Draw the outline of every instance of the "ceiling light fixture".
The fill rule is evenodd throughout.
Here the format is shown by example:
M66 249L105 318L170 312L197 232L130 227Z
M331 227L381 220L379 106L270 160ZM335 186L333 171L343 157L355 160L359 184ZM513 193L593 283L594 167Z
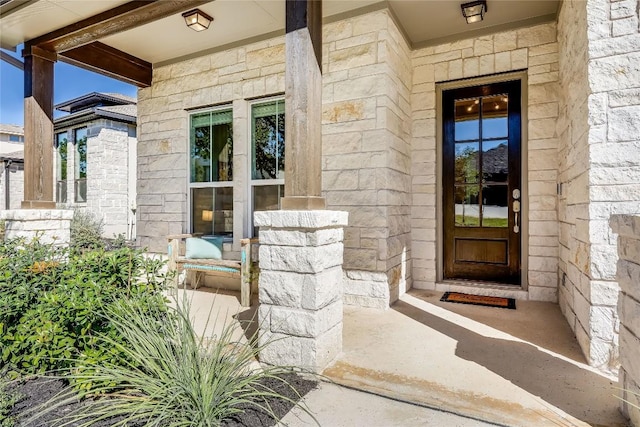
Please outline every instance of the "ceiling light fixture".
M487 11L487 7L486 0L480 0L467 3L461 4L462 13L468 24L483 21L484 15Z
M198 32L208 29L209 25L214 20L210 16L198 9L194 9L189 11L182 14L185 20L187 26L194 30Z

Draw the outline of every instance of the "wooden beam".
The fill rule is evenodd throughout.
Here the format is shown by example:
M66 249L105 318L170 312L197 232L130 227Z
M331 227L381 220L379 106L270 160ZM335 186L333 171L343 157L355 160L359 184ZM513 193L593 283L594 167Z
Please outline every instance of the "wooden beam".
M24 44L36 45L48 50L60 53L97 41L105 37L129 30L198 6L209 2L212 0L134 0L44 35L28 41Z
M24 194L22 208L55 208L53 194L53 102L54 63L51 59L51 53L35 48L22 53L25 58L24 81L24 111L25 115L24 132Z
M71 64L80 67L141 87L147 87L151 85L152 79L152 64L141 59L99 42L98 41L63 52L59 56L60 60Z
M24 63L18 59L10 55L3 51L0 51L0 60L4 61L13 66L21 70L24 70Z
M322 0L286 0L285 73L285 196L282 200L282 209L295 210L325 209L325 201L321 194L322 189L321 174L322 141L321 126L322 94L321 52L322 32Z

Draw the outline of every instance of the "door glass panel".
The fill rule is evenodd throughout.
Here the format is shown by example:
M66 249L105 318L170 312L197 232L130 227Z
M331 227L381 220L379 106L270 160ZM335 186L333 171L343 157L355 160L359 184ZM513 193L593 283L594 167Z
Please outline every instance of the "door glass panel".
M508 99L507 95L495 95L497 96L484 97L482 100L482 134L483 139L492 138L504 138L508 137L508 122L507 118L508 114Z
M455 125L454 132L456 141L476 140L479 139L479 105L480 103L478 98L471 98L473 99L455 100Z
M483 180L486 182L507 182L508 174L508 140L493 140L491 141L483 141L482 147L483 151L482 162L482 166Z
M480 219L479 214L480 210L479 201L479 185L455 185L455 225L462 227L476 227L480 225Z
M498 227L503 228L508 226L508 185L489 185L483 186L482 197L482 227Z
M455 179L456 183L477 183L479 175L479 142L472 142L468 143L455 143Z

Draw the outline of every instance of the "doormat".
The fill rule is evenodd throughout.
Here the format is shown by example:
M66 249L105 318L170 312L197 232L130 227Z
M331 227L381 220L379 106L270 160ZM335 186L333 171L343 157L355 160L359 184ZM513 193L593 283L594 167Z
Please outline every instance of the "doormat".
M475 295L453 292L445 292L440 301L484 306L504 308L512 309L516 309L515 299L511 298L484 296Z

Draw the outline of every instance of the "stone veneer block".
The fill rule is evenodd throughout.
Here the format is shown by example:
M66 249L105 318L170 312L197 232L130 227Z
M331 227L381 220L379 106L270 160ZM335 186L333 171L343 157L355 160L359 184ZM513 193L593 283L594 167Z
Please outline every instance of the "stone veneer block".
M632 393L640 391L640 336L640 250L640 215L613 215L610 220L610 225L614 232L618 234L618 252L619 256L617 278L620 285L620 291L618 303L618 314L620 321L619 349L621 366L620 373L620 386L622 390L622 400L621 409L631 420L633 425L640 426L640 410L633 408L633 404L637 405L640 399Z
M267 211L254 213L255 226L260 227L259 330L260 347L265 346L260 355L260 360L266 364L299 366L319 373L338 355L342 347L343 295L343 227L347 224L348 216L347 212L329 211Z
M0 219L5 220L5 239L25 238L26 239L37 239L43 244L51 244L57 246L68 246L70 242L70 227L73 216L73 210L25 209L15 210L0 211Z

